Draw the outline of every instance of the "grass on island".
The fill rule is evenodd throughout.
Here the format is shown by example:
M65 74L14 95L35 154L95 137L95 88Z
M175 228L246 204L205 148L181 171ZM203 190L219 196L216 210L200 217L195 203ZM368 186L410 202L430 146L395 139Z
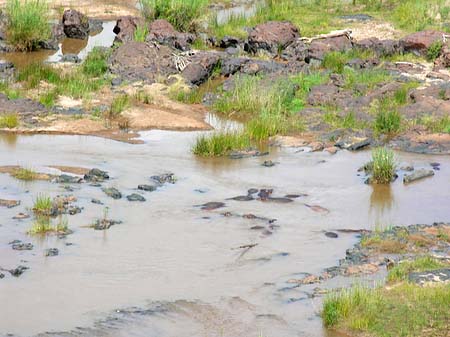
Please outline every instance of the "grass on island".
M47 40L50 36L49 14L49 9L46 1L40 0L7 0L6 7L6 13L8 17L7 32L7 38L8 42L19 50L28 51L38 48L39 42Z
M447 264L442 261L433 258L429 256L424 256L413 260L403 261L391 269L388 274L387 280L390 282L396 282L403 281L407 280L409 273L414 272L418 272L434 270L449 267L449 264Z
M34 213L38 215L46 216L50 215L50 214L53 204L51 197L47 195L43 194L39 194L34 202L33 208L32 208Z
M225 155L234 150L243 150L247 148L251 145L249 138L241 131L218 131L208 135L202 135L197 138L192 150L195 155L207 157L214 157L221 156Z
M49 216L38 216L33 223L31 228L28 230L28 234L34 234L61 233L68 233L68 219L64 217L60 217L59 221L54 225L51 220Z
M11 175L15 178L20 180L29 181L35 180L38 174L38 173L30 168L25 168L21 167L13 171Z
M195 21L199 19L204 13L208 4L209 0L140 0L140 8L143 15L146 19L150 21L158 19L165 19L173 25L175 29L185 32L195 30Z
M372 150L372 160L364 166L368 169L368 171L371 175L371 182L379 184L388 184L392 182L394 178L396 169L396 163L395 156L393 151L385 147L380 147Z
M440 336L445 337L448 331L448 309L450 305L450 285L441 285L433 287L423 287L405 282L389 289L378 287L372 289L361 286L356 286L350 289L330 294L325 298L322 315L326 327L369 335L375 337L391 337L406 336L411 337Z
M0 115L0 128L6 128L11 129L15 128L19 126L19 118L18 114L14 113L7 113L9 114Z

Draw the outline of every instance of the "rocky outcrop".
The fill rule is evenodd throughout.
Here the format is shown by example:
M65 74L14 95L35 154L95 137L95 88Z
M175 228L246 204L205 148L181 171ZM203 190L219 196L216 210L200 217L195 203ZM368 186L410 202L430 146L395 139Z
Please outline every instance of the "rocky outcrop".
M114 28L113 31L116 35L115 42L124 43L131 41L133 41L135 32L138 27L144 24L144 20L140 18L132 16L123 16L118 19Z
M434 42L442 40L443 32L429 30L427 31L422 31L410 34L401 39L400 42L404 50L405 51L418 53L425 56L428 49Z
M247 46L248 51L255 52L260 49L268 51L275 54L284 49L298 38L300 35L299 31L295 25L287 21L282 22L278 21L271 21L258 25L251 30L249 34Z
M133 81L140 80L150 83L154 83L159 76L167 76L178 72L172 56L173 50L166 46L160 46L152 43L134 42L126 42L114 51L110 59L110 68L112 72L124 79Z
M326 37L322 38L313 40L309 46L308 53L307 62L310 62L312 60L323 60L325 55L330 52L337 51L347 51L352 49L353 45L351 37L347 34L337 35L339 36Z
M64 11L62 22L65 35L70 38L79 39L87 39L89 35L89 20L85 15L78 11L72 9Z
M211 76L214 69L220 62L221 58L218 53L204 52L199 52L192 57L191 61L183 71L182 75L188 83L191 83L195 85L199 85L207 81L207 79Z
M355 47L356 47L362 50L370 50L375 52L377 56L388 56L403 52L403 47L400 41L391 39L381 40L375 37L373 38L369 38L365 39L355 42Z
M163 19L159 19L152 22L149 27L149 32L146 38L147 42L155 41L162 44L184 51L190 49L190 44L195 40L195 36L193 34L185 33L181 33L175 30L175 28L167 21Z

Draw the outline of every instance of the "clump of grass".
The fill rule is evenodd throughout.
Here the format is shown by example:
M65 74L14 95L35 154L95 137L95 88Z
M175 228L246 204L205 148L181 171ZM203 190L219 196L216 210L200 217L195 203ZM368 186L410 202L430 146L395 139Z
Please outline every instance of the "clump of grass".
M415 337L424 336L424 332L428 331L434 336L445 336L448 331L448 309L450 305L450 287L444 285L433 287L422 287L407 283L405 283L388 290L380 287L373 289L358 286L328 295L325 299L323 307L322 316L327 327L355 332L376 337L391 337L404 336Z
M264 141L268 139L273 136L280 134L287 134L291 132L297 132L304 131L305 127L302 121L299 116L286 117L282 115L277 115L263 114L247 122L245 129L245 133L251 140L260 141Z
M116 118L129 106L130 102L130 97L126 94L122 94L113 98L113 100L110 106L108 117L109 119L113 119Z
M203 14L207 4L208 4L208 0L140 0L140 5L142 13L147 20L165 19L171 23L177 30L184 31L188 31L195 30L195 20Z
M322 66L325 68L330 70L334 73L342 74L344 71L345 66L349 59L345 53L339 52L331 52L326 54L323 61L322 62Z
M365 69L358 71L350 68L346 68L343 72L345 83L345 88L349 89L353 89L356 84L361 84L366 86L369 91L374 88L379 84L388 82L392 80L392 76L385 70L381 69Z
M50 218L47 216L38 216L34 222L31 228L28 232L30 234L43 234L54 231L54 227L52 226Z
M52 207L52 200L50 196L43 194L39 194L34 202L33 209L34 213L38 215L46 215L46 216L50 215L50 214Z
M417 121L418 124L421 124L425 126L429 131L437 133L450 133L450 118L449 116L445 116L440 118L436 118L431 116L426 116Z
M20 50L27 51L32 50L37 48L40 41L46 41L50 36L50 28L48 20L48 7L46 1L34 0L8 0L6 6L6 13L8 17L7 36L8 42Z
M18 81L24 82L27 89L31 89L35 88L39 86L41 81L47 82L51 84L57 84L61 81L61 77L59 73L55 69L48 65L45 65L41 63L31 63L31 64L23 68L19 72L18 77Z
M154 99L152 95L142 90L140 90L135 93L134 98L135 101L146 104L152 104Z
M400 263L391 269L388 274L387 280L390 282L394 282L407 280L409 273L414 272L419 272L438 269L448 266L448 264L446 264L429 256L425 256L409 261L404 261Z
M401 126L401 117L398 111L394 108L393 110L389 110L381 109L378 112L376 116L374 125L374 129L377 134L391 134L399 131Z
M396 166L394 152L386 147L375 148L372 152L372 176L371 181L375 183L382 184L388 184L392 182L395 176Z
M206 135L202 135L197 138L192 150L195 155L207 157L218 156L223 156L228 154L234 150L240 150L248 148L250 144L249 138L242 132L236 131L221 131Z
M134 33L134 41L139 42L145 42L146 37L148 33L148 29L147 26L144 25L144 26L139 25L135 30Z
M22 168L22 167L17 169L12 172L12 176L17 179L27 181L31 181L37 178L37 174L38 173L30 168Z
M104 75L108 69L108 65L107 60L111 52L105 48L95 47L88 55L82 65L82 72L87 75L97 77Z
M19 118L17 114L15 113L7 113L9 114L1 115L0 118L0 128L6 128L11 129L16 128L19 124Z
M427 59L430 61L434 61L439 57L443 46L443 42L441 41L434 41L430 46L427 51Z

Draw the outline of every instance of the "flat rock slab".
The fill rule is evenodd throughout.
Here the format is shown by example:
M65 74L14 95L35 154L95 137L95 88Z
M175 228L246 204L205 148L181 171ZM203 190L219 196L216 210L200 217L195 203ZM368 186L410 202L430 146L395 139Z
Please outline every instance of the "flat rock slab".
M446 268L444 269L440 269L431 271L417 272L410 273L408 277L409 281L424 286L432 284L450 284L450 268Z
M109 187L111 188L103 188L102 190L105 194L114 199L121 199L122 197L122 195L120 191L113 187Z
M433 170L421 169L419 169L410 174L405 175L403 179L404 184L412 183L412 182L428 177L434 176L434 174L435 174Z
M20 201L18 200L14 200L0 199L0 206L6 207L8 208L12 208L17 206L20 205Z

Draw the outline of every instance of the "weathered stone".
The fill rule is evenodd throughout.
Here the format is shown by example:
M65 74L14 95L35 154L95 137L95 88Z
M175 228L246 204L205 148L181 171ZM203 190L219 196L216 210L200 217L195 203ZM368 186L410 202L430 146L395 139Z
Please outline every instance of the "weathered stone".
M174 174L172 173L165 173L167 174L156 175L149 178L154 181L160 185L167 183L175 184L175 183L177 180Z
M87 17L83 14L77 10L69 9L64 12L62 22L64 28L64 32L67 37L77 39L87 39L89 36L89 21Z
M118 19L114 28L113 31L116 35L115 42L123 43L133 41L134 39L134 34L137 28L138 27L144 25L145 23L143 19L138 17L128 16L123 16Z
M433 43L437 41L441 41L444 33L438 31L429 30L423 31L416 32L406 36L399 41L403 47L405 51L411 52L415 52L420 54L425 55L428 49Z
M199 52L191 58L191 62L187 66L182 72L182 75L188 83L191 83L195 85L199 85L207 81L207 80L212 74L215 68L220 62L221 58L217 53L211 52Z
M19 242L21 243L15 243L11 246L13 250L23 251L24 250L32 250L33 248L33 244L31 243L25 243Z
M167 21L163 19L159 19L152 22L149 27L149 33L146 38L147 42L155 41L161 44L167 45L174 48L181 50L186 50L190 49L190 44L195 40L195 36L193 34L185 33L181 33L175 30L173 26Z
M436 284L450 284L450 268L445 268L441 269L429 271L417 272L410 273L408 276L408 281L418 284L422 286L426 286Z
M146 200L142 195L135 193L132 194L127 196L127 200L133 202L145 202Z
M231 47L237 47L242 42L239 38L230 36L225 36L220 40L219 45L219 47L225 49Z
M144 184L140 184L142 185L138 185L138 189L141 190L151 192L155 191L157 188L156 186L152 185Z
M108 187L110 188L103 188L102 190L105 194L114 199L121 199L122 197L122 196L121 192L117 189L113 187Z
M20 264L17 268L9 270L10 274L15 277L19 277L21 275L27 270L29 269L28 267L21 265Z
M405 175L403 178L403 182L406 184L419 180L424 178L433 176L435 174L433 170L421 169L419 169L410 174Z
M297 39L286 48L285 49L281 55L282 59L286 60L295 61L304 61L308 56L308 47L302 40L298 39Z
M68 175L66 174L62 174L55 179L57 183L68 184L82 183L82 178L75 176Z
M278 21L271 21L258 25L250 31L248 39L248 50L254 52L260 49L266 50L272 53L278 53L279 50L285 48L300 36L297 27L290 22L286 21L282 22Z
M97 182L107 180L109 179L109 174L105 171L95 168L93 168L84 176L84 180L91 182Z
M375 52L379 56L388 56L403 52L403 47L400 41L388 39L384 40L380 40L374 36L373 38L369 38L361 40L355 42L355 47L364 50L371 50Z
M51 257L59 255L59 250L56 248L49 248L44 251L44 255L47 257Z
M346 34L342 34L342 35L317 39L311 42L308 49L308 53L307 62L311 62L311 60L323 60L325 55L330 52L335 51L347 51L352 49L353 47L352 41L350 36Z
M14 200L0 199L0 206L6 207L8 208L12 208L17 206L20 205L20 200Z

